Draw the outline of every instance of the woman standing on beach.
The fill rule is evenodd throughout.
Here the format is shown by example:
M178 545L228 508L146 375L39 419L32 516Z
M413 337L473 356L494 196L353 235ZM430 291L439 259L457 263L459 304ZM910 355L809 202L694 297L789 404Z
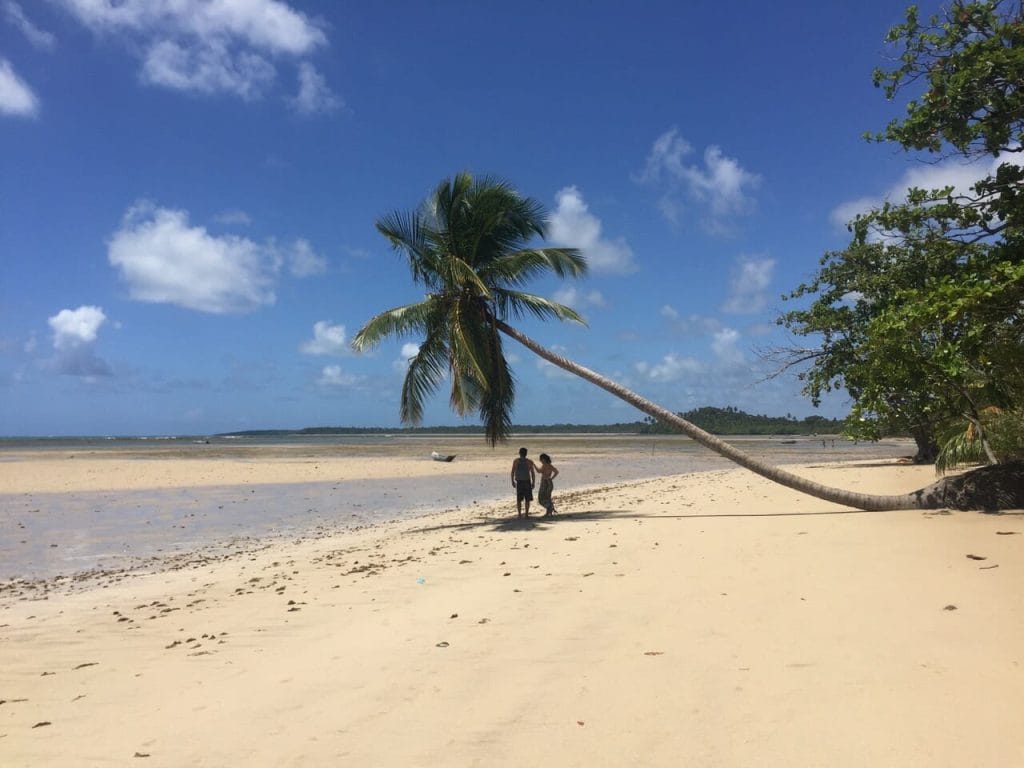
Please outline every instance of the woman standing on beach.
M541 464L538 471L541 476L540 486L538 493L538 501L546 510L545 516L549 516L554 515L555 511L552 499L553 483L553 479L558 476L559 471L551 462L550 456L543 452L539 457Z

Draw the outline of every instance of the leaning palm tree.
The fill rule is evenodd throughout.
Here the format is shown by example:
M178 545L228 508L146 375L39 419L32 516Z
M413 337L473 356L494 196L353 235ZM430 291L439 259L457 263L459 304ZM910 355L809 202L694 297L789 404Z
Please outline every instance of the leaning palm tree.
M417 211L392 213L377 222L377 229L407 258L414 281L426 288L426 297L420 302L390 309L373 317L352 339L356 350L370 349L389 336L422 338L418 352L410 359L401 394L400 413L403 423L420 424L425 400L449 377L451 406L461 416L477 411L492 445L509 437L516 385L504 353L503 335L515 340L547 361L594 384L659 421L676 428L706 448L774 482L827 501L870 511L960 505L948 498L940 483L910 494L877 496L831 488L755 459L686 420L606 378L543 347L507 323L524 316L584 322L572 308L520 290L529 280L549 272L561 277L577 277L586 274L586 260L576 248L531 248L531 243L545 236L546 214L541 204L520 194L504 181L461 173L439 184Z

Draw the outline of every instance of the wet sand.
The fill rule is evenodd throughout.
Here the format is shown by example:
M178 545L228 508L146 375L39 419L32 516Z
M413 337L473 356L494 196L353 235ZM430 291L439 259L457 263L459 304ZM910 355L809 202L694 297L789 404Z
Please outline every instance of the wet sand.
M1020 513L856 512L798 495L741 470L715 470L556 493L559 516L516 521L507 501L301 539L255 542L215 556L189 554L153 573L112 574L84 585L52 584L45 593L0 595L0 761L3 765L508 766L1004 766L1024 764L1018 719L1024 705L1024 520ZM909 491L933 480L932 470L880 461L799 469L822 483L882 493Z
M161 560L196 553L215 555L236 550L240 544L285 537L316 537L386 521L512 499L507 476L515 448L490 448L480 437L448 436L425 438L342 438L310 443L253 444L236 441L205 443L153 441L98 441L69 448L0 451L0 591L5 581L50 579L56 576L80 582L98 574L161 567ZM562 469L558 487L568 490L725 466L729 463L681 437L612 435L522 435L523 443L544 446ZM880 444L855 444L809 437L797 439L737 438L750 453L771 456L776 463L892 457L911 451L906 441L893 440ZM435 444L458 457L452 464L430 461L428 446Z

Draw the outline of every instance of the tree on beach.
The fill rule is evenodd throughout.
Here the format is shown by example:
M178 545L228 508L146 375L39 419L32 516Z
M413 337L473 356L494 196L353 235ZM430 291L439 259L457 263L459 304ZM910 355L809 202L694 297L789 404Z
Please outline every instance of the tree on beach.
M531 279L549 272L561 277L580 277L588 271L586 261L577 249L532 247L531 242L545 235L547 218L541 203L522 196L504 181L462 173L441 182L419 208L410 212L397 211L377 221L377 228L408 261L413 280L428 291L423 301L390 309L371 318L351 340L356 351L371 348L391 336L421 338L419 349L410 359L401 394L400 415L404 423L419 424L425 398L436 392L446 379L450 382L450 406L461 415L477 411L492 445L509 437L516 384L504 352L502 335L517 341L547 361L594 384L663 423L670 425L705 447L770 480L827 501L867 510L961 506L943 483L906 495L878 496L831 488L753 458L677 415L589 369L552 352L507 323L523 316L584 322L572 308L518 290Z
M874 81L890 101L906 90L919 95L908 102L905 114L868 139L894 143L929 160L956 160L958 172L973 171L977 180L968 187L910 188L903 201L886 202L856 217L851 224L852 242L846 249L826 254L818 275L786 298L815 297L811 306L786 313L779 321L799 336L820 335L819 348L776 350L785 368L810 362L802 377L811 399L832 388L843 385L855 400L846 431L861 438L886 430L910 431L917 438L920 458L942 467L975 461L996 463L1022 459L1021 438L1024 433L1024 161L1024 6L990 0L981 2L954 2L943 14L921 19L915 6L908 9L905 22L891 29L886 40L900 49L892 70L875 70Z

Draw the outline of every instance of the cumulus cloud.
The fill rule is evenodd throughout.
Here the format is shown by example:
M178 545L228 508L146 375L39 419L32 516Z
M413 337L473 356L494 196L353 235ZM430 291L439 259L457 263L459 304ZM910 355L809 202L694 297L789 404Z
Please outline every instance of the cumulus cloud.
M635 364L635 369L641 376L654 382L663 383L678 381L688 376L702 373L705 369L704 363L692 357L684 357L673 352L664 356L660 362L652 364L642 361Z
M741 256L733 267L729 294L722 308L726 312L736 314L751 314L763 310L767 304L767 290L773 278L775 265L775 259Z
M248 312L275 302L274 281L280 258L276 248L236 236L212 236L204 227L190 226L187 212L156 207L142 202L127 211L121 227L108 242L108 258L127 285L131 298L144 302L173 304L200 311L214 313L235 313Z
M694 313L684 316L676 309L670 305L664 305L659 311L660 315L667 321L675 332L688 336L707 336L718 332L722 326L720 321L715 318Z
M286 256L291 274L296 277L306 277L324 273L327 269L327 260L315 253L306 239L298 239L288 250Z
M706 230L715 233L727 233L732 227L732 223L736 218L750 213L754 207L753 193L760 185L762 177L743 168L736 159L725 156L720 146L711 145L704 150L702 163L686 162L695 149L672 128L656 139L646 160L644 169L633 176L637 182L652 187L660 192L658 206L663 215L673 224L680 224L690 209L697 211L697 217Z
M300 110L309 104L326 104L331 93L322 78L309 68L308 57L327 43L326 34L319 23L280 0L127 0L115 3L92 0L57 0L73 17L98 34L126 40L131 51L138 51L141 61L140 76L143 82L176 90L209 94L230 94L249 100L260 98L277 79L277 60L284 56L297 61L300 81L300 97L305 92L306 100L295 104Z
M594 290L587 292L582 291L574 286L566 286L556 291L553 297L554 301L578 310L588 307L602 308L606 306L606 300L600 291Z
M18 117L35 117L39 111L39 100L31 89L16 73L10 63L5 58L0 58L0 115L8 115Z
M297 95L292 101L293 105L300 114L307 115L330 112L340 108L344 105L343 100L330 89L325 79L310 62L301 62L298 69L299 87Z
M722 363L729 365L736 365L744 362L745 356L738 346L741 338L739 332L731 328L723 328L717 332L713 334L711 348L717 359Z
M101 307L84 305L74 309L64 309L48 319L48 323L53 333L53 345L56 355L52 365L58 373L85 377L89 378L110 375L111 371L107 363L97 357L94 349L100 328L107 319Z
M306 342L300 348L304 354L341 356L347 354L351 351L349 347L344 325L332 325L326 321L317 321L314 325L314 338Z
M12 0L7 0L3 4L3 12L5 20L20 31L25 38L35 47L42 50L52 50L56 44L56 37L51 33L41 29L32 22L26 15L20 4Z
M392 367L398 372L403 374L408 370L411 360L419 353L420 345L416 343L404 343L401 348L398 358L392 363Z
M929 190L952 187L955 195L973 195L970 188L985 176L994 175L999 166L1005 163L1024 164L1024 159L1013 153L1003 153L994 158L965 162L953 159L941 163L915 166L903 174L899 180L878 196L865 196L840 203L830 212L829 221L838 229L844 229L858 215L880 206L887 201L897 204L906 200L907 191L912 188Z
M246 100L259 99L275 79L276 71L271 62L256 54L231 51L220 41L211 41L198 48L169 40L162 40L152 45L146 53L141 72L142 82L172 89L206 94L229 93Z
M248 225L252 223L251 217L244 211L236 209L231 209L222 212L215 217L215 221L221 224L230 225Z
M321 387L333 389L349 388L359 384L364 378L354 374L344 372L340 366L336 365L328 365L323 368L320 376L317 382Z
M623 238L610 240L602 236L602 222L592 214L577 187L569 186L556 193L556 208L548 224L549 241L562 246L578 248L584 253L592 271L616 274L623 274L635 271L636 267L633 251Z
M48 322L54 334L54 349L61 351L94 343L97 338L99 329L107 319L101 307L84 305L74 310L64 309L57 314L49 318Z

